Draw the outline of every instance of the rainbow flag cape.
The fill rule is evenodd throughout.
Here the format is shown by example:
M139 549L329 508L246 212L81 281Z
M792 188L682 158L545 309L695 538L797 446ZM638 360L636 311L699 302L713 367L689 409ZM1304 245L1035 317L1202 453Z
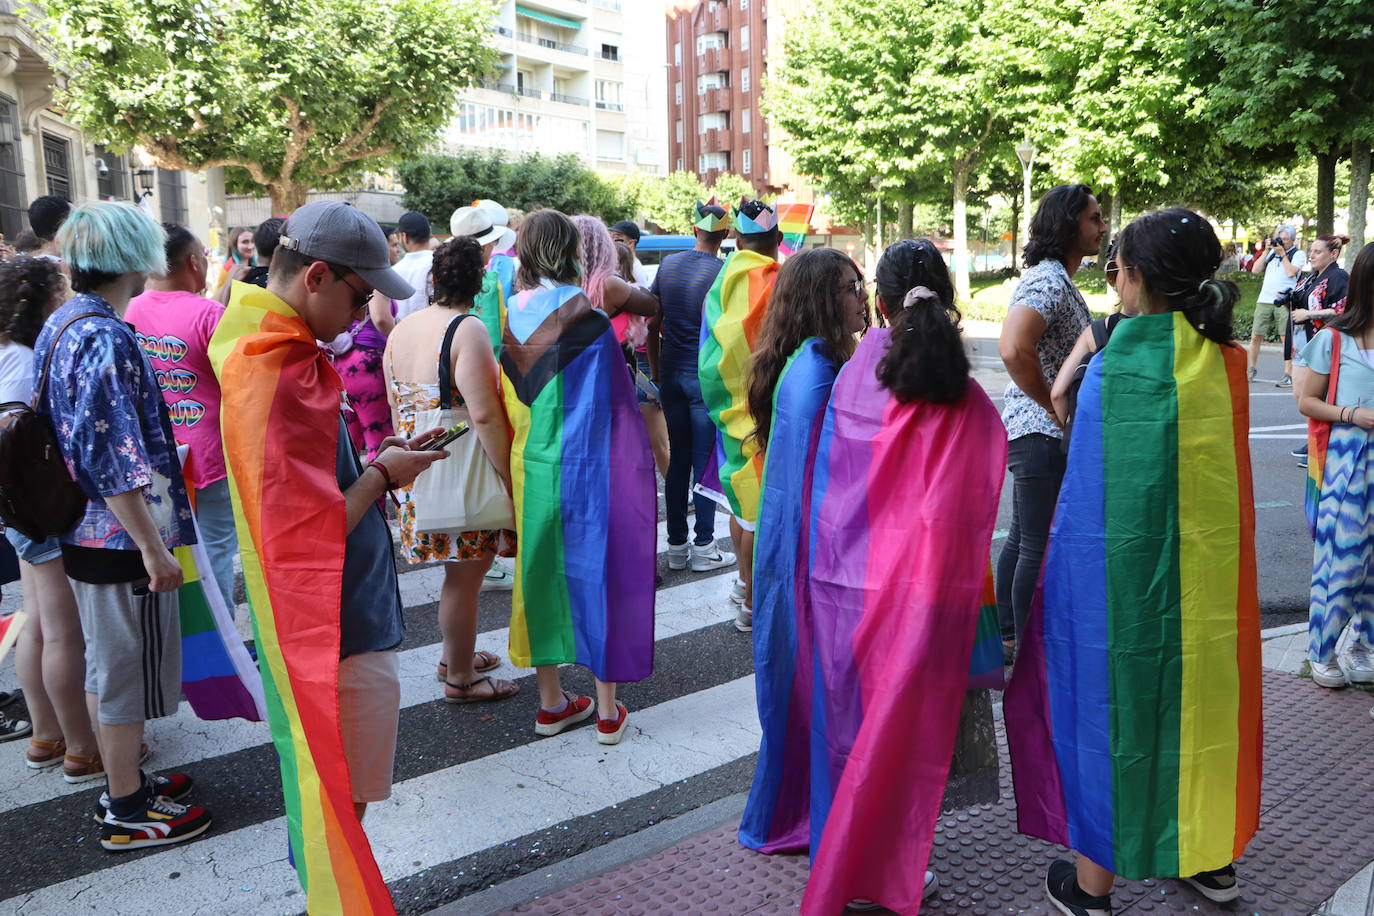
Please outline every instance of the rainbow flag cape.
M1138 316L1121 324L1108 347L1092 361L1080 390L1071 447L1036 603L1004 703L1021 831L1074 849L1124 878L1174 877L1222 867L1241 855L1257 828L1262 764L1261 673L1245 351L1207 341L1178 313Z
M291 853L311 914L394 914L392 901L354 811L348 769L343 753L338 696L340 637L339 611L346 532L346 506L334 472L343 385L304 321L276 295L248 284L235 284L227 309L211 341L208 353L223 390L222 432L243 565L271 730L281 767Z
M0 662L4 659L17 640L19 634L27 620L28 616L24 611L19 610L0 618Z
M823 340L812 337L790 356L776 386L763 477L755 546L753 649L756 675L756 693L762 737L754 779L739 830L740 844L765 853L805 851L809 842L809 789L808 714L812 657L810 633L803 630L798 608L806 599L806 567L800 547L804 533L802 498L810 481L811 465L825 408L838 368Z
M696 487L723 505L750 527L757 517L763 458L750 436L754 426L747 404L748 375L753 349L760 333L779 266L776 261L748 250L737 250L728 257L704 301L698 368L703 399L718 432L714 463Z
M1304 507L1310 533L1315 539L1318 529L1319 506L1326 477L1325 471L1333 433L1337 428L1335 424L1308 418L1308 470L1304 498ZM1334 403L1339 383L1342 334L1338 329L1329 329L1332 336L1331 366L1328 375L1328 390L1324 399L1329 403ZM1337 439L1364 439L1363 431L1342 423L1342 432Z
M594 309L582 289L568 286L523 291L510 302L501 358L505 407L513 430L511 468L519 548L512 601L510 652L512 664L525 667L569 663L583 665L604 682L640 681L652 672L653 648L656 506L653 459L622 352L604 312Z
M484 324L491 339L494 352L499 361L506 313L506 295L503 290L503 282L497 271L489 268L485 273L482 288L475 298L473 311ZM497 256L507 263L511 260L503 256Z
M183 569L184 582L178 593L183 662L182 692L199 719L206 720L241 718L251 721L263 721L267 717L261 675L244 646L216 580L197 520L193 516L196 538L194 546L174 548L173 553ZM195 489L190 482L190 447L183 444L177 448L193 510L195 506Z
M810 204L791 203L777 205L778 228L783 235L779 250L784 257L789 256L801 250L810 227L810 223L815 207Z
M853 898L869 898L900 914L916 914L969 680L970 660L984 597L990 547L1005 469L1006 435L997 410L976 382L956 404L901 403L878 385L875 368L888 347L889 330L869 330L852 359L840 370L825 414L806 503L809 599L801 608L814 650L811 708L811 876L801 904L803 916L834 916ZM912 741L893 741L896 734L920 736Z

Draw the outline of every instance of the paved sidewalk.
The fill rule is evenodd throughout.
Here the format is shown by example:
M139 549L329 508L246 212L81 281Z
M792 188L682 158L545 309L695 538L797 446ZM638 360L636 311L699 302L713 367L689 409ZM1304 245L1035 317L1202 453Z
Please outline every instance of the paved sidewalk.
M1301 662L1303 633L1287 627L1265 643L1266 752L1261 830L1237 866L1243 889L1241 900L1227 907L1216 906L1176 881L1118 882L1114 893L1115 913L1236 913L1269 916L1373 916L1374 830L1342 829L1339 844L1322 835L1323 824L1369 824L1374 813L1374 772L1368 765L1374 746L1373 697L1358 690L1324 691L1294 673ZM735 819L672 844L668 848L524 903L505 912L549 916L556 914L651 913L796 914L809 872L805 856L761 856L738 845ZM942 817L931 864L941 881L941 893L921 911L930 914L1049 914L1042 887L1044 868L1063 850L1016 833L1004 739L1000 723L1002 795L998 803ZM474 914L492 911L458 905L451 911Z

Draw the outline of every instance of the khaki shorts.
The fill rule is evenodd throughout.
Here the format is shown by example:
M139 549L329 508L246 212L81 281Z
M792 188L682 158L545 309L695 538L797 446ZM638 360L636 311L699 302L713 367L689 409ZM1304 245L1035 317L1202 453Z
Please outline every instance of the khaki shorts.
M1289 318L1287 307L1270 303L1261 303L1256 305L1252 322L1251 335L1265 338L1269 337L1270 327L1281 340L1285 334Z
M341 728L345 756L349 769L353 801L357 803L380 802L390 797L393 778L395 751L398 730L400 697L399 670L397 652L388 650L364 653L341 659L339 667L339 685Z

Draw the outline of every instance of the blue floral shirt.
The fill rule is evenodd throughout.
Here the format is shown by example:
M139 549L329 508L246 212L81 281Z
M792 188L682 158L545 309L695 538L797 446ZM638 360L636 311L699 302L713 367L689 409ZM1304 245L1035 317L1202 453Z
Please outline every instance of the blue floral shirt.
M167 547L195 544L194 528L171 425L154 373L131 330L102 298L79 293L48 318L35 346L35 386L57 332L72 316L97 312L99 316L74 321L56 344L45 394L37 409L51 417L68 469L90 499L86 513L74 529L61 537L62 543L104 549L139 549L103 498L141 488L150 513Z

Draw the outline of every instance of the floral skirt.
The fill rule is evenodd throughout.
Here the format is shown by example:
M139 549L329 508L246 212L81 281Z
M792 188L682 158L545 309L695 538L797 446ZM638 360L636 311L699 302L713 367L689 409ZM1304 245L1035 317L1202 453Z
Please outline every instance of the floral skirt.
M346 423L354 448L368 460L374 457L383 439L394 435L382 366L383 351L357 346L335 360L334 366L342 378L351 410L345 411Z

